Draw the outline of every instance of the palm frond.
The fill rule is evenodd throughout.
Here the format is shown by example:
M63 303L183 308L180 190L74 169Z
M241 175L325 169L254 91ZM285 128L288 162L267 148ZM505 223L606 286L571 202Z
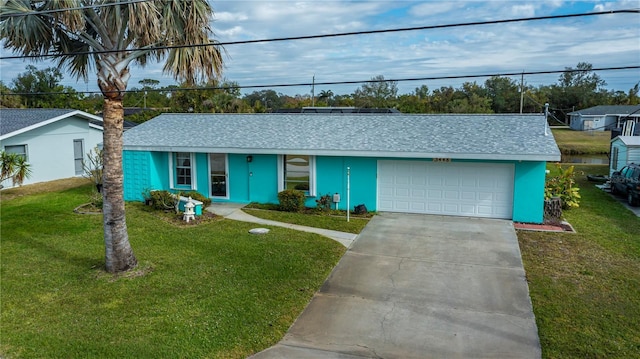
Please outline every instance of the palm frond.
M138 2L128 4L128 13L127 20L129 36L135 39L133 43L136 48L143 48L152 44L158 43L162 39L161 22L161 10L158 6L160 2Z
M51 23L45 16L36 14L28 14L40 10L28 0L9 0L0 7L0 16L4 16L0 22L0 38L5 40L4 47L13 49L16 52L26 55L40 55L47 54L53 44L54 40Z
M81 78L87 81L89 73L92 68L93 59L86 52L90 51L91 47L86 41L82 41L76 38L70 38L68 34L64 32L61 32L57 35L59 40L56 44L56 52L62 54L72 54L58 57L58 69L67 68L71 74L78 79Z
M63 10L65 11L55 11L48 15L57 23L64 24L65 28L70 32L75 32L83 29L85 21L81 10L65 10L67 9L74 9L82 6L82 1L78 0L56 0L54 1L44 1L40 10Z
M191 85L198 82L204 82L208 79L216 78L221 76L223 63L222 55L220 50L224 49L213 41L207 39L206 42L199 42L199 44L211 44L210 46L202 47L191 47L172 49L169 52L168 57L163 69L165 73L172 74L176 80L185 82Z
M165 6L163 12L163 28L166 33L165 45L210 45L174 49L170 49L163 71L173 75L176 80L192 84L200 81L204 82L208 79L219 77L222 72L223 63L222 54L225 49L214 40L209 39L213 33L210 26L212 19L212 10L208 2L203 0L187 1L182 2L178 1L165 0Z

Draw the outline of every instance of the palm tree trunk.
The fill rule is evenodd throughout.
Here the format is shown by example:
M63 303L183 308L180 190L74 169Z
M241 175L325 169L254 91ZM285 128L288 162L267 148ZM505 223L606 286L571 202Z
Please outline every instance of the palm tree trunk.
M104 158L103 187L103 215L106 268L108 272L115 273L125 271L136 266L137 261L129 242L125 214L125 206L123 190L122 149L123 147L123 124L124 112L121 98L117 99L105 98L104 103L103 124L104 128L103 137Z

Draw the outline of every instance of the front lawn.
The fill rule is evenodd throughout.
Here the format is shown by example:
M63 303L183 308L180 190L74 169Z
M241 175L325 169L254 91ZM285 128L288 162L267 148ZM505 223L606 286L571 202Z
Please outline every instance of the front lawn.
M610 196L587 181L582 173L607 174L607 166L576 166L578 183L582 197L580 207L564 212L564 218L576 228L577 234L549 233L519 231L518 236L543 352L543 358L636 358L640 352L640 219Z
M127 204L127 221L131 243L140 262L139 267L123 276L113 276L104 272L104 250L101 215L75 214L72 209L87 201L90 185L60 191L3 198L0 209L2 236L1 247L0 358L188 358L243 358L278 342L326 278L345 250L339 243L318 235L274 227L267 235L249 235L252 224L220 219L193 226L176 226L145 210L138 204Z
M590 155L605 154L609 153L610 149L611 131L578 131L567 128L552 128L552 132L562 154L573 155Z
M348 223L346 219L346 213L342 213L338 215L323 214L286 212L273 209L269 210L253 208L251 206L243 208L243 211L253 216L264 219L305 226L328 229L338 231L357 234L361 232L369 221L370 215L365 217L359 216L351 216Z

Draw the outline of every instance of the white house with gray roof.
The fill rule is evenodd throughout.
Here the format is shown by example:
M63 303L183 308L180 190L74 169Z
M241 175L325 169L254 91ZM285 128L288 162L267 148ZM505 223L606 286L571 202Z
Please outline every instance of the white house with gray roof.
M25 180L23 184L28 184L78 176L83 174L82 164L86 157L88 152L102 142L102 118L90 114L82 111L69 109L0 109L0 149L13 153L17 153L25 157L31 166L32 174L30 178ZM12 185L11 181L7 181L2 184L7 188Z
M163 114L124 133L124 160L125 200L142 200L142 193L147 190L197 191L215 201L278 203L277 193L289 187L306 192L308 206L315 206L318 197L339 194L338 208L345 209L348 196L351 211L354 205L365 204L368 210L512 219L523 222L542 223L546 161L560 161L560 152L543 115L420 115L386 114Z
M586 131L606 131L623 127L623 121L629 120L637 124L640 120L640 105L601 105L568 113L570 122L570 127L575 130Z

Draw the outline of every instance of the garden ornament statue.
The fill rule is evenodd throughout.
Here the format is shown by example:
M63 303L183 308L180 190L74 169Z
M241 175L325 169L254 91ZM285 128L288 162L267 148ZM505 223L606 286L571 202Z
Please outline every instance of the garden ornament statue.
M184 211L183 218L187 223L191 220L195 220L195 213L194 209L195 205L192 201L192 197L189 197L187 202L184 206L185 210Z

